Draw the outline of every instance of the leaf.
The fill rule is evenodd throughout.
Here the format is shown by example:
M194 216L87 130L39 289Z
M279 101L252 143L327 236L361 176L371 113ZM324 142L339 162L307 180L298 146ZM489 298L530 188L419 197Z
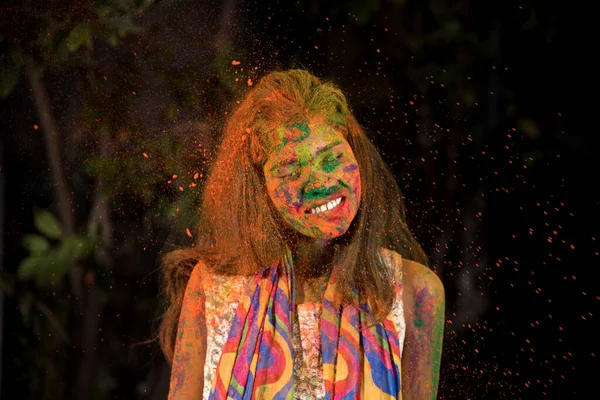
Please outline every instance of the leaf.
M95 8L95 11L98 17L103 18L101 19L108 17L110 12L110 7L106 5L100 5Z
M59 222L53 214L46 210L41 210L34 213L34 224L37 229L42 233L48 237L52 239L57 239L61 236L62 232L62 228Z
M86 22L78 24L71 30L67 39L67 45L70 52L74 52L78 50L81 45L90 41L91 37L90 26Z
M99 235L99 225L97 221L93 220L88 225L87 235L90 241L94 244L98 243Z
M23 240L23 246L33 255L37 255L37 256L41 255L46 252L50 249L50 244L48 240L44 237L40 235L34 234L26 234Z
M55 251L55 256L53 257L54 263L50 269L50 270L54 275L50 280L60 280L66 273L68 269L70 261L75 258L75 255L78 250L76 249L77 243L73 238L68 238L67 240L63 241L61 246Z
M40 289L45 289L49 287L52 279L52 273L50 267L54 266L50 262L45 268L41 268L37 271L33 277L36 286Z
M113 21L113 25L114 29L118 32L119 37L123 38L130 33L138 33L142 31L141 27L137 26L133 21L131 15L118 15Z
M62 247L64 247L64 255L67 261L74 259L83 259L89 256L93 250L93 246L90 239L86 237L77 235L79 236L75 236L67 238L63 241Z
M19 78L19 73L9 69L0 68L0 98L6 98L12 91L18 82Z
M112 47L116 47L119 43L119 39L116 35L112 34L106 38L106 42Z
M53 251L44 259L44 263L37 268L34 275L34 280L37 287L41 289L45 289L53 285L57 285L61 279L62 280L68 269L70 258L70 249L64 245Z
M47 257L31 256L22 260L18 267L17 271L17 275L20 280L29 280L33 278L37 274L41 268L44 268L47 261Z

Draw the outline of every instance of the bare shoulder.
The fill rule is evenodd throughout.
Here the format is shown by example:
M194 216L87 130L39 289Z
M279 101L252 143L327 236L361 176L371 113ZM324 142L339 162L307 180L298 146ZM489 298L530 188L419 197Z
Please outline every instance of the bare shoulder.
M405 347L402 356L402 391L409 399L436 399L445 320L445 298L443 284L437 275L428 267L418 262L404 259L403 263L404 283L404 296L403 296L406 325Z
M440 296L444 296L444 288L441 280L431 269L424 265L415 261L404 259L403 262L403 279L405 287L408 286L418 290L426 289L431 293Z
M219 273L213 269L209 263L205 260L199 259L193 268L190 273L190 283L194 282L202 285L208 288L210 284L214 284L215 280L223 281L239 279L241 276L233 274L231 275L226 275Z
M439 277L428 267L418 262L404 258L396 251L382 247L380 251L386 261L387 259L393 268L396 275L402 282L404 287L408 287L418 289L423 289L427 288L431 292L443 295L444 291L443 285Z
M203 291L205 286L208 284L207 280L210 279L210 270L203 261L198 261L193 268L190 273L189 279L187 283L187 291L191 291L193 295L194 294L199 295L198 291Z
M198 260L197 262L191 271L190 275L190 279L194 278L199 279L206 274L208 268L206 266L205 262L201 261L203 260Z
M209 265L205 262L199 261L196 265L191 273L190 280L190 285L201 285L207 303L213 305L217 304L221 305L228 304L239 301L243 295L247 292L250 286L253 276L248 276L236 274L227 274L216 271Z
M170 399L187 399L198 398L198 394L203 392L204 377L204 364L206 355L207 331L205 311L205 295L204 288L206 284L205 276L203 272L205 266L201 263L197 263L192 269L185 289L179 317L173 359L171 367L170 387L168 397Z

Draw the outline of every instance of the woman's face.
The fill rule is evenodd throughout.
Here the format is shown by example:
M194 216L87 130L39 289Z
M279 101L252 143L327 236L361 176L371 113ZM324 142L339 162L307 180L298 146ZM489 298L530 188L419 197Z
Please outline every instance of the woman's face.
M326 122L325 118L315 117L291 126L283 126L278 129L270 155L264 166L264 174L269 195L284 221L298 232L313 238L328 239L339 237L347 231L359 208L361 195L361 182L358 164L350 146L341 132Z

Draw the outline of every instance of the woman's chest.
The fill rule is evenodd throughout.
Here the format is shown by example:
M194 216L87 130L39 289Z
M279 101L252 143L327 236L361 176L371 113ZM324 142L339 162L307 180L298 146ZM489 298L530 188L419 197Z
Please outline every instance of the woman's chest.
M308 302L296 305L293 315L293 321L291 339L292 355L284 359L286 365L291 365L293 373L294 398L299 399L325 399L325 389L323 377L323 368L321 342L321 327L322 303ZM222 353L230 334L231 328L240 304L245 298L249 285L253 285L253 278L236 276L234 277L212 276L207 283L205 310L207 327L207 349L204 370L204 389L203 398L208 398ZM405 328L401 292L398 291L390 317L396 325L401 353L403 345Z
M323 370L321 354L321 305L313 303L306 303L297 305L295 317L293 341L292 339L294 350L294 379L295 397L305 399L315 398L320 399L325 397L325 389L323 381Z
M325 389L323 381L323 368L321 356L321 338L320 334L321 314L322 305L315 303L298 304L295 309L292 339L293 353L293 358L284 361L292 364L294 375L294 394L296 399L325 399ZM235 314L241 300L241 294L245 293L247 286L251 282L250 278L238 277L231 277L225 278L217 277L215 282L211 282L211 286L220 289L208 292L206 298L207 348L204 370L204 389L203 398L208 399L222 351L227 341Z

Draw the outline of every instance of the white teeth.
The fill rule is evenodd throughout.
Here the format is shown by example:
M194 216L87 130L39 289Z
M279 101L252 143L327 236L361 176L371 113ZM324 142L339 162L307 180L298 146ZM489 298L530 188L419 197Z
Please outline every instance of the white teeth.
M327 210L330 210L334 208L341 203L342 197L339 198L331 201L315 208L310 209L310 213L313 214L317 214Z

